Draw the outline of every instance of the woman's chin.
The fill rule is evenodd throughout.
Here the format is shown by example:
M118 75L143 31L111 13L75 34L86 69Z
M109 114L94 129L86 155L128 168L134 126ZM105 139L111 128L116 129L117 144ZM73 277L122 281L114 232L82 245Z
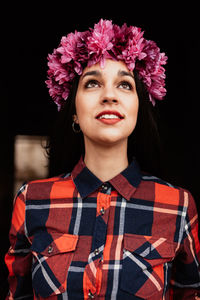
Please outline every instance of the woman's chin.
M96 144L103 145L105 147L111 147L117 145L126 141L127 139L127 137L123 137L118 135L119 136L115 135L107 135L109 136L104 135L103 137L99 137L99 138L96 137L94 141Z

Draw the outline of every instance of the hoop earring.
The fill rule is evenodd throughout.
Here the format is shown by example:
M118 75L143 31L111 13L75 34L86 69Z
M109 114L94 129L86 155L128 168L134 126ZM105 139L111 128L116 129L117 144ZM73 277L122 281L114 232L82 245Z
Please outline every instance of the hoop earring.
M76 133L80 133L81 131L80 126L73 121L72 126L73 131ZM77 129L76 130L75 125L79 126L79 129Z

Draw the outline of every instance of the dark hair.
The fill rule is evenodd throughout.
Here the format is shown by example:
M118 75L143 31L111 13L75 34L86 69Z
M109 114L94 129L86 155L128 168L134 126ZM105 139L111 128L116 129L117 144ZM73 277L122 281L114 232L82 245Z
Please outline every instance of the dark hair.
M63 173L70 173L82 155L84 156L84 141L82 132L76 134L72 129L72 124L73 120L72 117L76 112L75 103L75 99L79 81L79 77L77 76L74 81L70 94L63 109L59 112L53 129L47 142L46 150L50 161L49 166L49 175L54 176ZM137 123L134 130L128 139L128 159L130 163L135 156L143 171L158 173L160 164L160 139L156 120L158 115L156 110L150 102L148 93L142 81L138 78L138 74L134 71L135 80L137 93L139 98L139 107Z

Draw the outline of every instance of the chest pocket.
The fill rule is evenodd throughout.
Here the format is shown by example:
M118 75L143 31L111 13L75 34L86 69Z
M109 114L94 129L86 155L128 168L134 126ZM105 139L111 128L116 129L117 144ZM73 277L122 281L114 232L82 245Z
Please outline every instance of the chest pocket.
M35 237L31 249L33 253L32 280L33 288L36 294L42 297L47 297L59 294L65 292L66 288L67 279L67 275L76 247L79 236L67 234L51 233L51 242L47 242L47 238L46 241L44 236Z
M125 291L132 295L135 295L144 299L151 299L152 295L154 295L154 299L160 299L163 292L164 282L164 264L172 260L175 254L174 248L174 244L168 241L164 238L147 236L143 236L131 234L125 234L124 237L123 262L121 278L120 288Z

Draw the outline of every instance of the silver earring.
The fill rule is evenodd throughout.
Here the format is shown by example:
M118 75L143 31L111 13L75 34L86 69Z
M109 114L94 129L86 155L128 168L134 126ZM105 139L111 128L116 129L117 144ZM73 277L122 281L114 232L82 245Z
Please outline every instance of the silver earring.
M72 126L73 131L76 133L80 133L81 131L80 126L73 121ZM75 127L76 124L79 128L77 130Z

